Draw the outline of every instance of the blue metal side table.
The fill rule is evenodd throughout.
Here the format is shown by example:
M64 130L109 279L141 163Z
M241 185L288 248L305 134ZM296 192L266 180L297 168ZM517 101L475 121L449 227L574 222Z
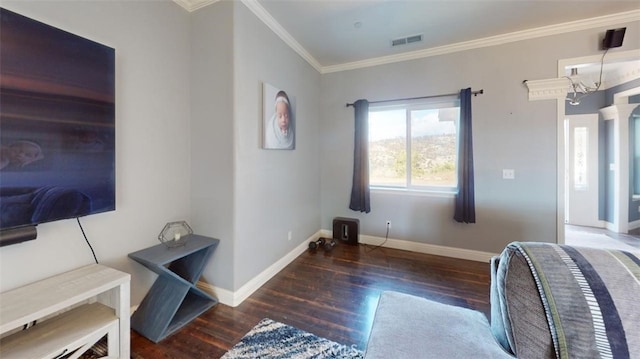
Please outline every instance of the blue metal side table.
M178 330L219 302L216 298L196 287L198 281L208 260L219 243L218 239L189 234L183 246L171 248L162 244L131 253L127 256L156 273L158 277L131 318L131 328L156 343Z

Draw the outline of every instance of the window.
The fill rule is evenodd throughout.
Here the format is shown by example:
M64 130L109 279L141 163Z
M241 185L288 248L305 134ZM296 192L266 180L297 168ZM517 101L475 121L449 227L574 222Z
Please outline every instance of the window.
M574 127L574 190L587 190L588 188L587 176L588 140L588 127Z
M373 106L369 107L369 152L370 186L375 187L400 188L415 190L454 191L457 186L457 140L459 113L458 101L414 102L401 105Z

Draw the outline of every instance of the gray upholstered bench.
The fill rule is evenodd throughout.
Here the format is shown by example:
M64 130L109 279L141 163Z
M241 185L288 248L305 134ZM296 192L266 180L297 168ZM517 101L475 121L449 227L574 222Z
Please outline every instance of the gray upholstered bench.
M503 350L502 346L496 342L487 319L482 313L468 309L444 304L411 295L395 292L383 292L379 301L365 356L366 359L389 359L446 358L450 359L459 358L514 358Z

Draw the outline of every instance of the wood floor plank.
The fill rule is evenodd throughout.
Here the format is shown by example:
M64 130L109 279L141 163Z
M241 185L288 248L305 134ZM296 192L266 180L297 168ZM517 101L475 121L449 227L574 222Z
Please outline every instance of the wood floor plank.
M174 358L178 359L209 358L219 358L234 345L255 325L263 318L270 318L346 345L354 345L360 349L365 349L379 296L382 291L393 290L416 295L445 303L475 309L489 315L489 264L385 248L375 248L363 245L353 246L340 244L329 254L323 251L303 253L236 308L219 304L162 342L155 344L133 331L131 339L132 359Z

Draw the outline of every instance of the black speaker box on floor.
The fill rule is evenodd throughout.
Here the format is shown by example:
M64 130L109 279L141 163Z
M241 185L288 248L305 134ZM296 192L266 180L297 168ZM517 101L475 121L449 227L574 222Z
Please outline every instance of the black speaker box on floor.
M359 225L359 220L357 219L340 217L336 217L333 221L333 238L341 242L351 245L358 245Z

